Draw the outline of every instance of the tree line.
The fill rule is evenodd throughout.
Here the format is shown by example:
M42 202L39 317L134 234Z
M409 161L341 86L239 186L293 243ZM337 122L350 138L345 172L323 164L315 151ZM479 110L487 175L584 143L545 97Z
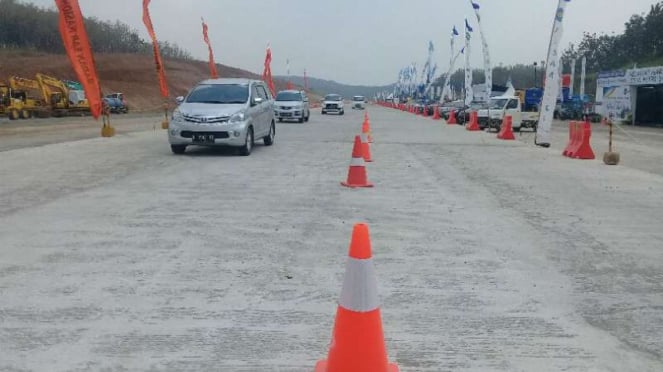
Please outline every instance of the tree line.
M0 0L0 48L9 49L29 49L51 53L61 54L65 52L59 30L59 16L57 10L41 8L33 4L23 3L16 0ZM135 29L121 22L107 22L94 17L85 18L85 25L93 51L100 53L152 53L151 44L141 38ZM159 42L163 58L192 59L191 55L185 50L174 44L167 42Z
M618 69L630 68L634 65L645 66L663 63L663 2L652 5L648 14L633 15L625 24L625 31L621 34L607 34L585 33L582 40L576 44L570 44L563 54L563 59L568 61L574 58L581 59L584 55L587 59L587 70L597 72Z
M587 59L586 93L594 95L596 88L596 77L599 72L612 70L659 65L663 64L663 0L651 6L649 12L645 14L633 15L625 24L625 31L620 34L607 34L585 33L581 41L577 43L571 43L564 51L562 57L565 73L570 73L570 62L576 58L576 76L574 90L578 93L580 85L580 62L583 56ZM513 84L518 89L541 86L544 72L542 66L546 62L538 61L535 68L533 60L531 64L520 64L509 66L498 66L493 69L493 83L504 86L510 77ZM458 92L464 88L464 71L460 69L452 74L451 84ZM482 69L475 69L473 73L473 82L484 82L484 73ZM442 85L445 78L444 74L435 84Z

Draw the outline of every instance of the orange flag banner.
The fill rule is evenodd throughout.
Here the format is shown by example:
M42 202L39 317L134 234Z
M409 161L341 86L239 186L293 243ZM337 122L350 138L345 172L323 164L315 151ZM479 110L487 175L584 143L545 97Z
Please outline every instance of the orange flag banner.
M204 42L207 44L209 52L209 66L210 70L211 78L215 79L218 78L218 75L215 62L214 59L213 51L211 45L208 34L208 27L203 18L202 21L202 25Z
M168 99L169 93L168 86L163 65L158 43L154 29L152 23L149 11L149 5L152 0L143 0L143 22L153 43L153 50L156 69L159 81L161 96Z
M269 45L267 48L265 61L264 64L264 69L262 79L267 83L270 90L272 96L276 96L276 91L273 80L271 70L271 63L272 59L271 48Z
M90 105L91 112L94 118L98 119L101 114L102 109L101 90L96 70L95 63L87 34L84 25L84 20L79 5L78 0L54 0L59 10L59 21L60 31L63 43L73 68L85 91L86 96Z

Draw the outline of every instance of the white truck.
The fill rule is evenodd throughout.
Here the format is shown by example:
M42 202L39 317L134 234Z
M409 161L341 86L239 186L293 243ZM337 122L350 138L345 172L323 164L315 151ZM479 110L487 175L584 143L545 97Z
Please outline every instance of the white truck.
M500 131L504 117L508 115L512 117L512 129L517 132L524 128L529 128L536 130L538 124L539 112L526 112L522 111L522 104L519 97L515 96L499 96L491 98L488 108L484 109L478 110L478 117L479 125L482 130L486 128L493 129Z

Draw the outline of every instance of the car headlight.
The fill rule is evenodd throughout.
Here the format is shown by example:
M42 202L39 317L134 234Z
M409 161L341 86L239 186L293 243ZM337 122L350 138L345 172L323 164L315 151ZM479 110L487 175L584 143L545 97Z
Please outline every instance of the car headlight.
M181 121L183 118L183 116L179 109L175 109L172 113L171 120L176 121Z
M230 123L234 123L243 122L245 119L245 113L243 112L239 112L235 114L231 116L231 117L229 120Z

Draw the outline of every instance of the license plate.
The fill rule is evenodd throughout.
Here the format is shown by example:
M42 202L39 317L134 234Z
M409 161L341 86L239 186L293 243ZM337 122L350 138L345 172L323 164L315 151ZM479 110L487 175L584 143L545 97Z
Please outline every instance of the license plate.
M281 113L281 116L284 117L290 117L293 115L290 113Z
M215 138L213 134L193 134L192 140L196 143L214 143Z

